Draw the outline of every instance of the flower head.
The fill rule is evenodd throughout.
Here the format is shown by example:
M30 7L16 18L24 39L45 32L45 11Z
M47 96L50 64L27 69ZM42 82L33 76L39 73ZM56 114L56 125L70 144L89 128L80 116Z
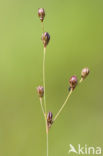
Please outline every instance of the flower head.
M50 36L48 32L44 32L46 33L43 33L41 38L43 42L45 48L48 44L50 39Z
M81 73L81 77L84 79L87 77L90 71L87 67L83 69L82 69Z
M47 116L47 122L48 128L50 128L53 122L52 118L53 116L52 112L49 112Z
M41 21L42 23L43 21L45 16L45 12L44 8L39 8L38 11L38 15Z
M49 112L47 116L47 121L49 122L53 121L52 120L53 115L52 112Z
M70 87L72 90L76 87L78 80L77 82L77 77L76 76L72 76L69 80Z
M37 92L40 98L42 98L44 94L44 88L42 86L38 86L37 88Z

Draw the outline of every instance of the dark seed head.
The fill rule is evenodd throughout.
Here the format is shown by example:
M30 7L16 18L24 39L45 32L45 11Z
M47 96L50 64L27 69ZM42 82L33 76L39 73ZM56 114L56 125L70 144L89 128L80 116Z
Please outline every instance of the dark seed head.
M42 23L43 21L45 16L45 12L43 8L39 8L38 11L38 15L41 21Z
M44 88L42 86L38 86L37 88L37 92L40 98L41 97L42 98L44 94Z
M47 116L47 120L48 130L50 128L53 123L52 116L53 118L53 116L52 112L49 112Z
M45 48L48 44L50 39L50 36L48 32L44 32L46 33L42 34L42 38L41 38L43 42Z
M76 76L72 76L69 81L70 87L72 90L76 87L77 83L77 77Z
M48 122L52 122L52 118L53 116L52 112L49 112L47 116L47 120Z
M87 67L83 69L82 69L81 73L81 77L84 79L87 77L90 71Z

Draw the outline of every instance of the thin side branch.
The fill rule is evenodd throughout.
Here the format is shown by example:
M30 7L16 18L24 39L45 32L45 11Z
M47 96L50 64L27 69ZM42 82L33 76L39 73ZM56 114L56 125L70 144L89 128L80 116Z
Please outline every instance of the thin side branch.
M82 81L85 79L81 78L79 82L79 84L83 82Z
M45 118L45 114L42 102L42 98L40 98L40 103L43 115L44 115L44 119Z
M56 115L53 121L54 122L60 114L65 106L66 106L67 102L69 98L72 93L72 89L71 89L65 101L60 109Z
M69 98L72 93L73 90L71 89L65 101L60 109L56 115L53 121L54 122L60 114L63 109L67 103L67 102ZM83 82L82 81L85 79L81 78L79 82L79 84Z

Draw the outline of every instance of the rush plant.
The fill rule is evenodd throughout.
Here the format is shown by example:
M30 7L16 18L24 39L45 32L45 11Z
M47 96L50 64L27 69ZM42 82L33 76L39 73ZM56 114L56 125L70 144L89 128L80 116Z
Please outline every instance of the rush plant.
M41 39L43 43L44 50L43 51L43 82L42 86L38 86L37 88L37 92L39 97L41 108L45 121L46 133L46 150L47 156L48 156L48 136L49 130L52 126L52 124L54 124L56 120L59 116L66 105L68 101L69 98L73 92L77 85L78 85L87 77L89 73L89 69L87 67L82 69L81 74L81 79L78 81L77 77L75 75L71 76L71 78L69 80L69 87L70 85L69 89L68 94L64 102L61 107L57 113L54 117L53 119L53 115L52 112L47 112L46 101L46 97L45 80L45 60L47 45L48 45L50 40L50 36L48 32L44 32L44 23L43 23L45 16L45 10L43 8L39 8L38 11L38 16L40 19L42 26L42 34Z

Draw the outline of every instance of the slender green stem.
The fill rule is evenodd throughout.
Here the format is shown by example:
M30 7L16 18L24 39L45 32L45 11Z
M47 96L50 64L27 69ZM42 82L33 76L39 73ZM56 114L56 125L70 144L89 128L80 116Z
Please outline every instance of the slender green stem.
M55 117L53 121L54 122L60 114L63 109L67 103L68 100L72 92L72 89L71 89L66 99L58 112Z
M46 133L46 148L47 156L48 156L48 129L47 118L47 114L46 110L47 112L46 107L46 95L45 97L46 93L45 89L46 91L45 86L45 59L46 51L46 47L44 47L43 61L43 79L44 93L44 109L41 102L41 105L42 109L45 119ZM44 24L42 21L42 31L44 34Z
M48 145L48 132L46 133L47 135L47 156L48 156L48 150L49 152Z
M83 82L82 81L85 79L81 78L79 82L79 84Z
M45 93L46 95L45 86L45 59L46 51L46 47L44 47L44 51L43 64L43 79L44 93L44 104L45 112L45 116L46 130L46 144L47 156L48 156L48 131L47 118L46 105L46 98Z
M48 147L48 134L49 130L48 132L49 129L48 129L47 116L45 114L45 120L46 132L46 155L48 156L48 150L49 152Z
M45 58L46 52L46 48L44 46L44 51L43 64L43 80L44 92L44 103L45 113L46 115L46 98L45 93L46 95L45 86Z
M40 102L42 111L45 118L45 114L42 102L42 98L40 98Z
M44 24L45 23L41 22L42 26L42 31L44 34Z

